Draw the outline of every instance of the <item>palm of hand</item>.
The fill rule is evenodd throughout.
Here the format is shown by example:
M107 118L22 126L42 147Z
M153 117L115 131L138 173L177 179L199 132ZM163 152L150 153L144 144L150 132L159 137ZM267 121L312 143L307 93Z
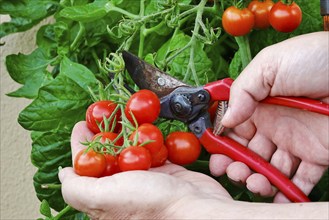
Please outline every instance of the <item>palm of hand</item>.
M155 218L158 216L174 217L178 210L187 213L190 211L182 208L183 204L188 204L194 199L210 199L231 200L230 196L226 190L212 178L203 174L189 171L182 167L172 164L167 164L161 167L152 169L152 172L146 171L134 171L119 173L109 177L98 178L81 177L75 174L72 168L66 168L61 171L60 176L62 184L62 191L66 202L75 208L84 212L94 219L114 218L127 219L131 217L138 218Z
M327 116L289 108L260 104L250 119L231 130L226 134L260 155L286 175L292 178L292 180L304 193L308 194L321 177L329 164L328 141L327 134L329 121ZM210 169L214 175L221 175L226 172L231 179L238 182L246 183L248 188L255 193L258 193L265 196L272 196L275 192L266 178L259 174L253 174L243 163L235 162L222 155L213 155L210 162ZM282 194L278 193L275 198L275 201L280 202L288 201Z

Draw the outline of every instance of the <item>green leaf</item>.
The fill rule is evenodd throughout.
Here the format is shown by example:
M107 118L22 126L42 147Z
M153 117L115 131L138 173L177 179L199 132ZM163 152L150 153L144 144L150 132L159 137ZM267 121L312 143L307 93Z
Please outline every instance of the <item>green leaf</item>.
M88 22L94 21L100 19L105 16L108 12L109 8L111 5L108 0L99 0L85 5L73 6L64 8L60 13L60 16L70 19L75 21Z
M39 169L36 173L33 178L34 182L34 186L38 197L41 201L43 200L47 200L50 206L57 211L61 210L66 206L64 201L61 195L61 191L57 189L45 188L40 187L44 184L59 184L58 173L58 167L64 167L71 166L70 134L70 131L58 131L56 132L33 132L32 135L33 144L32 142L31 162Z
M17 32L24 31L29 29L38 23L45 18L53 14L57 10L57 6L53 1L47 0L22 0L18 1L8 0L2 0L0 6L0 14L8 14L12 17L10 22L5 22L0 25L0 38L9 34Z
M235 53L234 57L231 62L229 66L228 73L229 71L229 75L232 79L236 79L239 75L243 69L243 67L241 59L239 50Z
M82 65L71 62L68 58L64 58L61 64L59 75L49 84L41 88L39 92L39 96L28 106L20 113L18 120L23 127L28 130L43 131L60 130L69 128L73 126L75 122L83 119L85 114L86 106L92 102L89 94L88 85L92 88L96 88L96 78L92 72Z
M10 55L6 57L6 66L9 73L12 79L19 83L23 85L22 87L15 91L8 94L7 95L16 97L35 98L37 95L40 87L46 85L52 81L52 75L47 71L47 67L53 60L46 56L43 50L39 48L34 51L28 55L21 54L15 55Z
M49 205L47 201L46 200L42 200L42 202L40 206L40 213L45 216L50 218L51 216L52 218L51 210Z
M207 82L215 80L216 78L211 68L212 66L212 62L207 56L203 49L203 44L197 41L195 43L195 51L193 60L198 78L201 84L206 84ZM165 60L176 52L176 51L185 46L191 41L191 37L181 32L170 39L159 49L155 58L155 61L157 65L163 68L164 63L162 62ZM170 62L166 68L168 73L181 80L183 80L188 69L188 65L190 61L190 55L191 47L188 47L178 55ZM188 79L186 83L192 84L196 84L192 79Z

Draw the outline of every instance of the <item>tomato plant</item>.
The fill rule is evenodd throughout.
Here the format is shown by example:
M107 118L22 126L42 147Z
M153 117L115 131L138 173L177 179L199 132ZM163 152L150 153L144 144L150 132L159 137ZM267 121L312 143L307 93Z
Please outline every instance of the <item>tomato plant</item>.
M86 152L83 150L79 151L75 158L74 163L74 170L77 174L81 176L98 177L102 176L103 173L106 167L106 160L103 154L95 152L92 148Z
M302 20L302 12L299 6L294 2L290 4L285 4L280 1L279 0L272 8L269 15L269 21L272 27L277 31L286 33L294 31L300 24Z
M104 156L106 160L106 165L104 170L101 176L110 176L116 173L120 172L119 164L118 163L118 159L117 157L110 154L104 154Z
M163 144L160 150L156 153L152 155L151 167L158 167L164 165L168 157L168 151L167 147Z
M228 33L233 36L243 36L249 33L253 27L254 25L254 16L252 12L247 8L240 9L234 6L229 6L224 12L222 16L222 23L224 30Z
M105 128L105 122L103 121L105 116L108 120L114 111L115 111L117 104L109 100L106 100L102 101L98 101L94 103L89 106L86 112L86 118L87 126L91 131L95 133L99 133L101 129L100 130L100 125L102 129L111 129L114 118L111 119L108 124L109 124L109 128ZM114 116L116 119L116 121L120 119L121 115L120 111L117 111ZM120 127L120 124L115 124L114 127L114 131L118 131Z
M160 101L159 99L155 93L149 90L140 90L132 95L128 101L125 108L125 114L129 121L133 122L133 119L131 113L133 114L138 124L140 125L144 123L151 123L155 121L158 117L160 112Z
M129 140L133 141L134 143L134 139L137 138L137 145L140 145L148 141L151 141L142 146L149 150L151 154L154 154L158 152L161 148L164 142L164 139L162 133L160 129L154 125L149 123L145 123L138 127L138 129L131 134L129 138Z
M256 29L265 29L269 27L270 27L269 16L269 14L274 3L272 0L260 1L254 1L256 0L249 2L248 8L254 15L255 20L254 27Z
M165 144L167 146L168 152L168 160L173 163L181 165L184 165L189 164L195 161L199 156L201 151L201 147L200 143L198 139L193 133L189 132L176 131L178 132L173 132L171 133L166 137Z
M148 170L151 166L151 157L150 153L146 148L139 146L130 146L126 148L120 153L120 154L118 158L118 163L121 171L140 170Z

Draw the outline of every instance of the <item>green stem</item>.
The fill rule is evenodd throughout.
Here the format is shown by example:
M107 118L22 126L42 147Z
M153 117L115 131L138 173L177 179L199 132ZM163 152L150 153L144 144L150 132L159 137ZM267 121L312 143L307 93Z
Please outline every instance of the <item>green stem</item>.
M82 22L79 22L79 30L74 40L70 46L70 50L74 51L77 48L78 44L84 35L85 31L85 28Z
M42 183L41 188L46 189L61 189L61 184L43 184Z
M196 8L197 8L197 15L195 20L195 24L192 34L193 32L190 42L191 42L190 57L188 66L188 70L186 74L184 78L184 82L188 80L190 76L190 72L189 70L191 70L192 76L196 86L199 86L200 85L198 77L196 73L194 62L194 56L196 41L196 34L198 34L200 27L201 22L202 24L202 17L204 10L205 5L207 2L207 0L202 0Z
M145 24L143 24L140 28L140 37L138 53L138 57L142 58L144 50L145 33L144 32L145 28ZM144 6L145 8L144 1L146 0L141 0L140 3L140 17L143 17L144 15Z
M74 209L70 206L68 205L63 209L55 216L54 216L53 220L57 220L61 219L62 216L68 212L69 211Z
M115 11L122 14L127 16L128 17L132 19L138 19L141 17L138 15L136 15L129 12L123 9L119 8L115 6L111 3L110 2L106 4L106 10L107 12L114 11Z
M151 33L155 32L159 30L164 27L166 23L165 21L161 21L161 22L154 26L147 29L147 27L146 29L144 25L144 29L143 32L145 37Z
M252 58L250 48L249 39L247 35L243 36L235 37L235 39L239 47L239 51L242 63L243 70L248 64L249 64Z

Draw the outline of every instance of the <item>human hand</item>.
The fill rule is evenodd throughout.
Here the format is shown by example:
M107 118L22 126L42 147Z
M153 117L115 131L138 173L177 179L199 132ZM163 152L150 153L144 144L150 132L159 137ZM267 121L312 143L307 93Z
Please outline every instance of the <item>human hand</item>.
M211 206L206 202L213 200L217 202L221 201L226 204L233 202L227 191L216 181L210 177L200 173L189 171L180 166L172 164L167 164L161 167L154 168L149 171L133 171L118 173L108 177L96 178L78 176L72 168L65 168L60 171L59 176L62 186L62 193L65 201L70 205L76 209L86 213L93 219L126 219L130 218L139 219L171 218L175 219L182 218L204 218L205 215L197 212L207 212ZM73 161L76 154L86 146L79 143L90 139L94 135L88 129L85 122L78 122L72 130L71 143ZM211 215L210 210L207 216Z
M227 134L263 157L289 177L304 193L308 194L319 180L329 165L329 142L328 138L329 124L329 117L318 114L284 107L262 104L258 102L269 96L303 96L329 102L328 45L329 32L319 32L296 37L266 48L257 55L234 82L231 88L229 108L222 121L225 127L233 128ZM210 170L215 175L221 175L225 173L234 181L245 183L252 192L265 196L273 196L275 192L266 178L259 174L253 174L245 164L233 161L224 155L212 155L210 162ZM282 194L278 193L274 198L274 202L289 202Z

